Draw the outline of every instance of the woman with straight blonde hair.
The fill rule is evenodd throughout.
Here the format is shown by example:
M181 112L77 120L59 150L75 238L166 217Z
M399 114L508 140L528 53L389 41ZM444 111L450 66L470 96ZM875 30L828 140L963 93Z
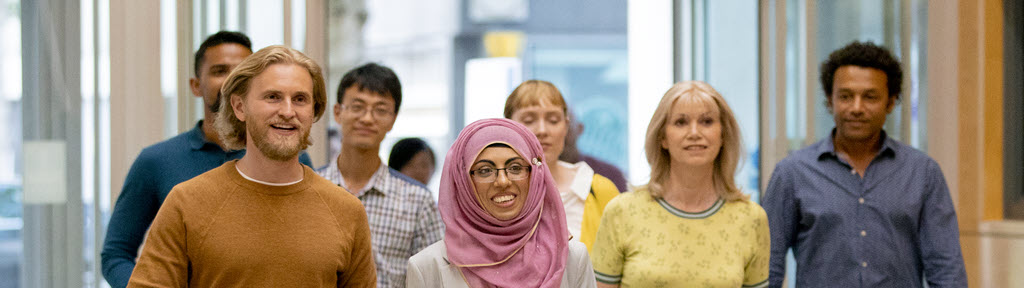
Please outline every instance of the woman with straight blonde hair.
M678 287L699 285L706 287L767 287L770 239L766 214L762 208L748 199L735 184L734 177L742 145L737 123L730 108L722 96L707 83L696 81L685 81L676 84L665 94L655 111L646 133L645 150L651 169L650 183L611 201L606 208L592 250L592 258L599 287Z

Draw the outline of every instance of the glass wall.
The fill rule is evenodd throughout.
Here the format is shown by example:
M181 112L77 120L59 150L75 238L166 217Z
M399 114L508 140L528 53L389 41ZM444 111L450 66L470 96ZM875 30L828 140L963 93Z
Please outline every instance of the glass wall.
M22 217L21 161L22 128L21 100L22 94L21 35L20 0L5 0L0 2L0 39L5 39L0 45L0 117L7 125L0 125L0 287L19 287L22 248L21 233L23 224Z
M758 158L760 148L759 133L760 121L759 117L758 40L758 1L694 1L694 19L699 22L694 27L694 64L691 68L695 79L706 81L722 94L730 106L740 126L744 150L741 165L738 170L736 180L744 193L751 195L751 200L756 202L760 199Z
M100 264L100 252L112 207L110 175L111 160L110 123L110 88L109 0L81 0L81 76L81 122L82 164L81 168L84 238L83 245L86 265L84 282L87 287L108 287L102 276ZM174 129L165 122L163 126L165 135ZM175 103L168 100L168 93L164 92L164 103Z
M402 85L402 103L393 127L381 144L380 156L386 165L391 146L399 140L409 137L420 137L435 151L436 171L440 171L449 143L451 76L452 41L457 25L457 1L451 0L430 2L393 0L378 0L373 1L331 1L329 9L328 30L330 63L328 69L328 80L329 102L336 103L336 92L342 76L351 69L369 62L374 62L391 68L398 76ZM333 162L340 150L340 128L333 115L324 118L329 125L328 142L330 147L328 164ZM439 185L440 173L435 172L427 186L436 192Z
M570 108L574 120L583 124L583 132L576 141L581 153L595 157L619 167L623 173L628 174L627 134L628 108L628 61L624 36L537 35L529 38L524 53L524 79L540 79L548 81L557 86Z

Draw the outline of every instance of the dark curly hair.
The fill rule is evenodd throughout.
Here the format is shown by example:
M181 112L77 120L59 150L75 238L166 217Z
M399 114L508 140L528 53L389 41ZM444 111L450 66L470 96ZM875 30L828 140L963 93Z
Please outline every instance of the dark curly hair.
M900 100L900 97L903 75L900 63L888 49L870 42L863 42L855 41L831 53L827 59L822 63L820 69L821 73L820 80L826 96L826 107L832 92L835 73L840 67L850 65L878 69L885 73L887 77L887 86L890 97L895 97L897 104Z

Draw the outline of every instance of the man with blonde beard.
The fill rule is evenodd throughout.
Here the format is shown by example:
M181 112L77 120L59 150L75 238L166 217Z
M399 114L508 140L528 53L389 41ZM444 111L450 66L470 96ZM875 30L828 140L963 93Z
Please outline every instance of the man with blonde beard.
M259 51L242 62L229 76L221 90L221 106L216 125L224 146L230 149L248 148L246 155L185 182L173 188L153 223L145 246L128 286L136 287L373 287L376 279L366 214L359 200L334 184L322 178L298 161L299 153L309 145L310 127L324 113L326 102L325 83L319 66L300 52L283 46L270 46Z
M102 275L113 288L122 288L126 287L134 267L147 231L166 197L174 186L220 166L225 162L241 158L246 150L225 150L222 146L214 124L220 101L219 93L223 83L233 69L252 53L250 38L240 32L220 31L206 38L194 55L194 77L189 80L192 93L203 101L203 120L199 120L191 130L143 149L135 159L127 175L109 220L101 254ZM300 160L303 164L312 165L307 153L301 153Z

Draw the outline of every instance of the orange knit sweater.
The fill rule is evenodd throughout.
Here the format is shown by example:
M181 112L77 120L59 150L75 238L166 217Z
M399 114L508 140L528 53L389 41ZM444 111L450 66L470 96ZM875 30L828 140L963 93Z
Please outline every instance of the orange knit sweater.
M141 255L130 280L128 287L374 287L376 278L366 214L360 201L349 193L319 176L304 165L304 180L296 184L281 187L264 185L244 179L235 168L235 160L174 187L159 211L151 227Z

